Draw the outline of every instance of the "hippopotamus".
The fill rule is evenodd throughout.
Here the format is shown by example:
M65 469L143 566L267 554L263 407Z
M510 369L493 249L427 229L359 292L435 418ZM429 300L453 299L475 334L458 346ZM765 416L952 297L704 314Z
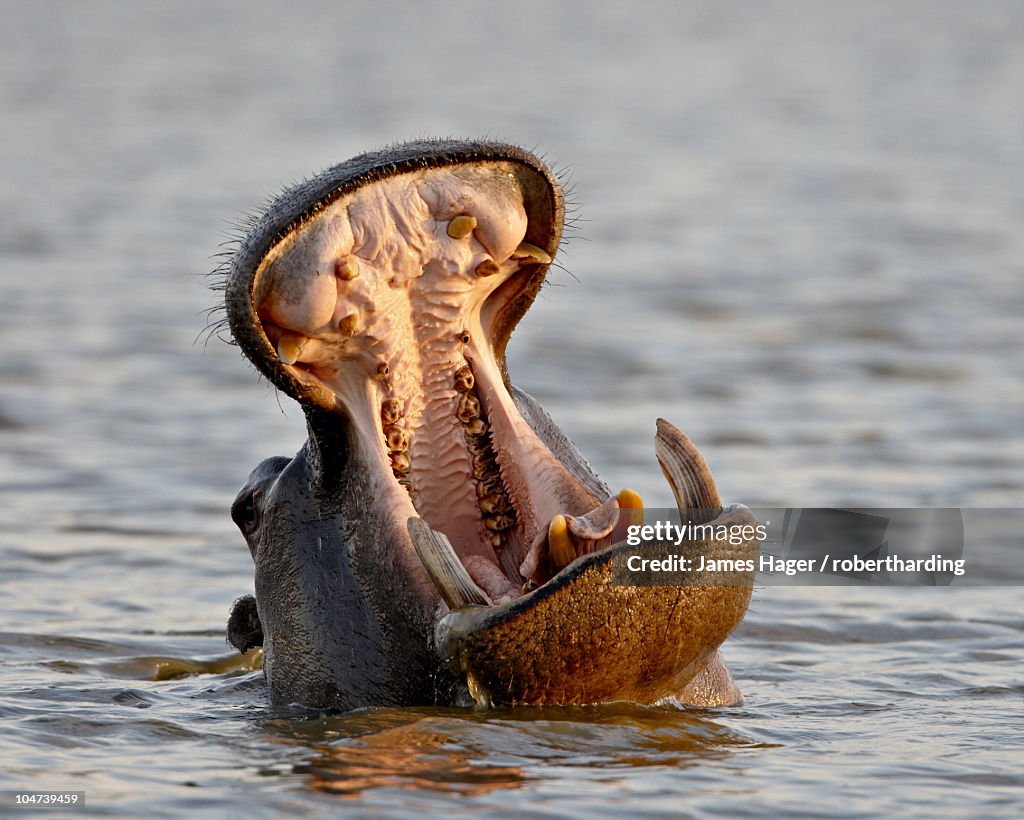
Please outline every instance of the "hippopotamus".
M612 492L535 399L511 384L505 354L510 335L538 293L559 249L565 214L564 192L553 170L526 149L493 141L428 140L396 145L352 158L288 189L246 226L246 234L223 267L227 321L236 344L264 377L302 406L309 437L294 458L272 457L254 469L231 509L255 563L255 594L236 601L227 636L240 651L260 644L272 703L341 710L372 706L634 703L737 704L741 696L717 650L744 616L752 590L749 576L733 583L624 584L615 567L629 550L623 534L644 517L642 500L629 489ZM670 423L658 420L655 453L684 518L730 526L757 523L745 506L723 507L707 464L689 439ZM695 544L706 556L737 558L757 554L757 541L710 538Z

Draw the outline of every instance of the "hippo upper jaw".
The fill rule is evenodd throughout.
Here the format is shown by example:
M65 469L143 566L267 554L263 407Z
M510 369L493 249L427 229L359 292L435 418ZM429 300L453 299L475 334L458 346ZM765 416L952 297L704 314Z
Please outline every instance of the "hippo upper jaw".
M410 144L354 158L283 194L255 224L231 261L226 286L227 320L243 351L274 384L299 401L307 416L311 442L280 474L254 478L252 491L262 494L260 521L247 535L256 563L257 608L263 625L266 666L274 696L319 706L414 701L407 680L426 675L435 681L433 699L448 686L449 667L439 663L434 630L439 618L467 603L509 606L537 586L573 584L564 569L579 556L606 550L638 512L639 498L627 490L614 497L534 400L510 386L503 356L509 335L538 292L560 241L565 207L559 182L539 159L511 145L447 141ZM540 702L558 698L557 688L502 695L498 699ZM709 638L687 664L695 674L718 644ZM709 473L677 492L701 495L711 477ZM677 669L660 684L663 697L681 686ZM582 688L572 700L608 699L607 692ZM455 672L472 680L473 671L456 661ZM443 641L445 660L459 654ZM413 537L418 533L442 533L442 539Z
M510 392L503 350L516 323L536 295L562 235L563 195L556 179L535 157L509 146L475 143L428 143L349 161L271 209L236 254L228 282L227 302L232 331L245 352L273 382L304 404L323 463L357 461L364 469L364 497L391 517L388 538L402 543L411 573L418 560L406 533L406 520L417 516L449 537L477 582L494 598L521 594L520 568L538 537L558 515L582 516L608 500L611 494L580 458L568 468L524 419Z

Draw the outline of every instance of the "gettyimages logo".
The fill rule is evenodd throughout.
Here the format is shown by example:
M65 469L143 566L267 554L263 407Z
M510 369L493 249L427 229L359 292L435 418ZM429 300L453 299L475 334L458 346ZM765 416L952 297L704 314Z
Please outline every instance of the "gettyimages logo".
M687 585L879 585L946 586L967 575L964 516L960 508L914 509L743 508L737 506L710 521L691 510L691 520L682 521L677 510L646 509L644 525L630 526L626 541L615 548L613 583L642 586Z

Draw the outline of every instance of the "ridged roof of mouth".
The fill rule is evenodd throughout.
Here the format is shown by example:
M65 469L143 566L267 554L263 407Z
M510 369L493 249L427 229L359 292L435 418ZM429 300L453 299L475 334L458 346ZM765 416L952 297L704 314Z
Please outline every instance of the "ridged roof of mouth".
M259 222L234 259L226 293L232 330L244 351L273 382L301 402L348 418L363 457L379 480L367 496L393 510L396 523L416 515L447 536L472 578L494 599L519 594L526 579L519 570L530 549L560 514L583 515L608 500L607 492L585 484L550 452L520 415L510 393L503 354L510 333L536 295L561 238L564 199L556 178L541 161L520 149L488 143L429 142L358 157L286 193Z

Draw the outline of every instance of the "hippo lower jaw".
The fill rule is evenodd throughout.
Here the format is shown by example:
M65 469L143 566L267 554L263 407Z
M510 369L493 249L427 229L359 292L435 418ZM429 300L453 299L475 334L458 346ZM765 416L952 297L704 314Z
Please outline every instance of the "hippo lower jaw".
M716 650L741 620L749 602L753 573L731 575L726 583L708 578L683 585L642 587L622 584L624 559L643 551L625 542L593 546L544 584L520 598L494 605L473 595L469 578L459 578L458 565L442 534L430 533L418 519L411 519L409 527L424 562L453 612L440 620L436 632L438 647L463 672L476 703L546 703L577 704L623 700L650 704L669 698L696 705L733 705L742 699ZM748 509L737 504L723 511L710 471L691 441L666 421L659 420L656 441L659 461L675 493L683 520L707 523L738 532L758 524ZM757 544L751 539L738 545L706 539L687 546L690 557L749 560L757 555ZM579 550L579 541L569 534L570 549ZM655 558L665 554L662 547L654 547Z
M492 143L427 142L356 158L286 193L254 227L231 263L227 284L228 319L242 350L272 382L302 403L310 424L310 448L303 478L273 475L280 506L262 532L247 532L257 565L257 599L268 665L302 664L295 652L274 649L295 644L299 634L317 635L315 611L297 619L287 608L315 608L328 588L373 620L375 651L439 655L454 663L477 698L501 702L589 702L624 699L647 702L678 694L700 673L746 609L748 587L633 588L610 584L611 561L626 526L642 517L642 503L630 490L613 496L534 400L509 385L503 353L510 334L538 291L559 244L564 213L562 191L546 165L520 149ZM700 455L672 426L659 422L658 455L682 508L721 512L717 492ZM284 478L309 485L317 518L338 520L337 555L300 559L291 547L298 527L285 508ZM294 675L339 677L337 665L316 657ZM296 581L312 559L342 580ZM369 650L347 631L329 642L337 653ZM290 673L267 670L273 688ZM335 679L324 691L348 685Z

